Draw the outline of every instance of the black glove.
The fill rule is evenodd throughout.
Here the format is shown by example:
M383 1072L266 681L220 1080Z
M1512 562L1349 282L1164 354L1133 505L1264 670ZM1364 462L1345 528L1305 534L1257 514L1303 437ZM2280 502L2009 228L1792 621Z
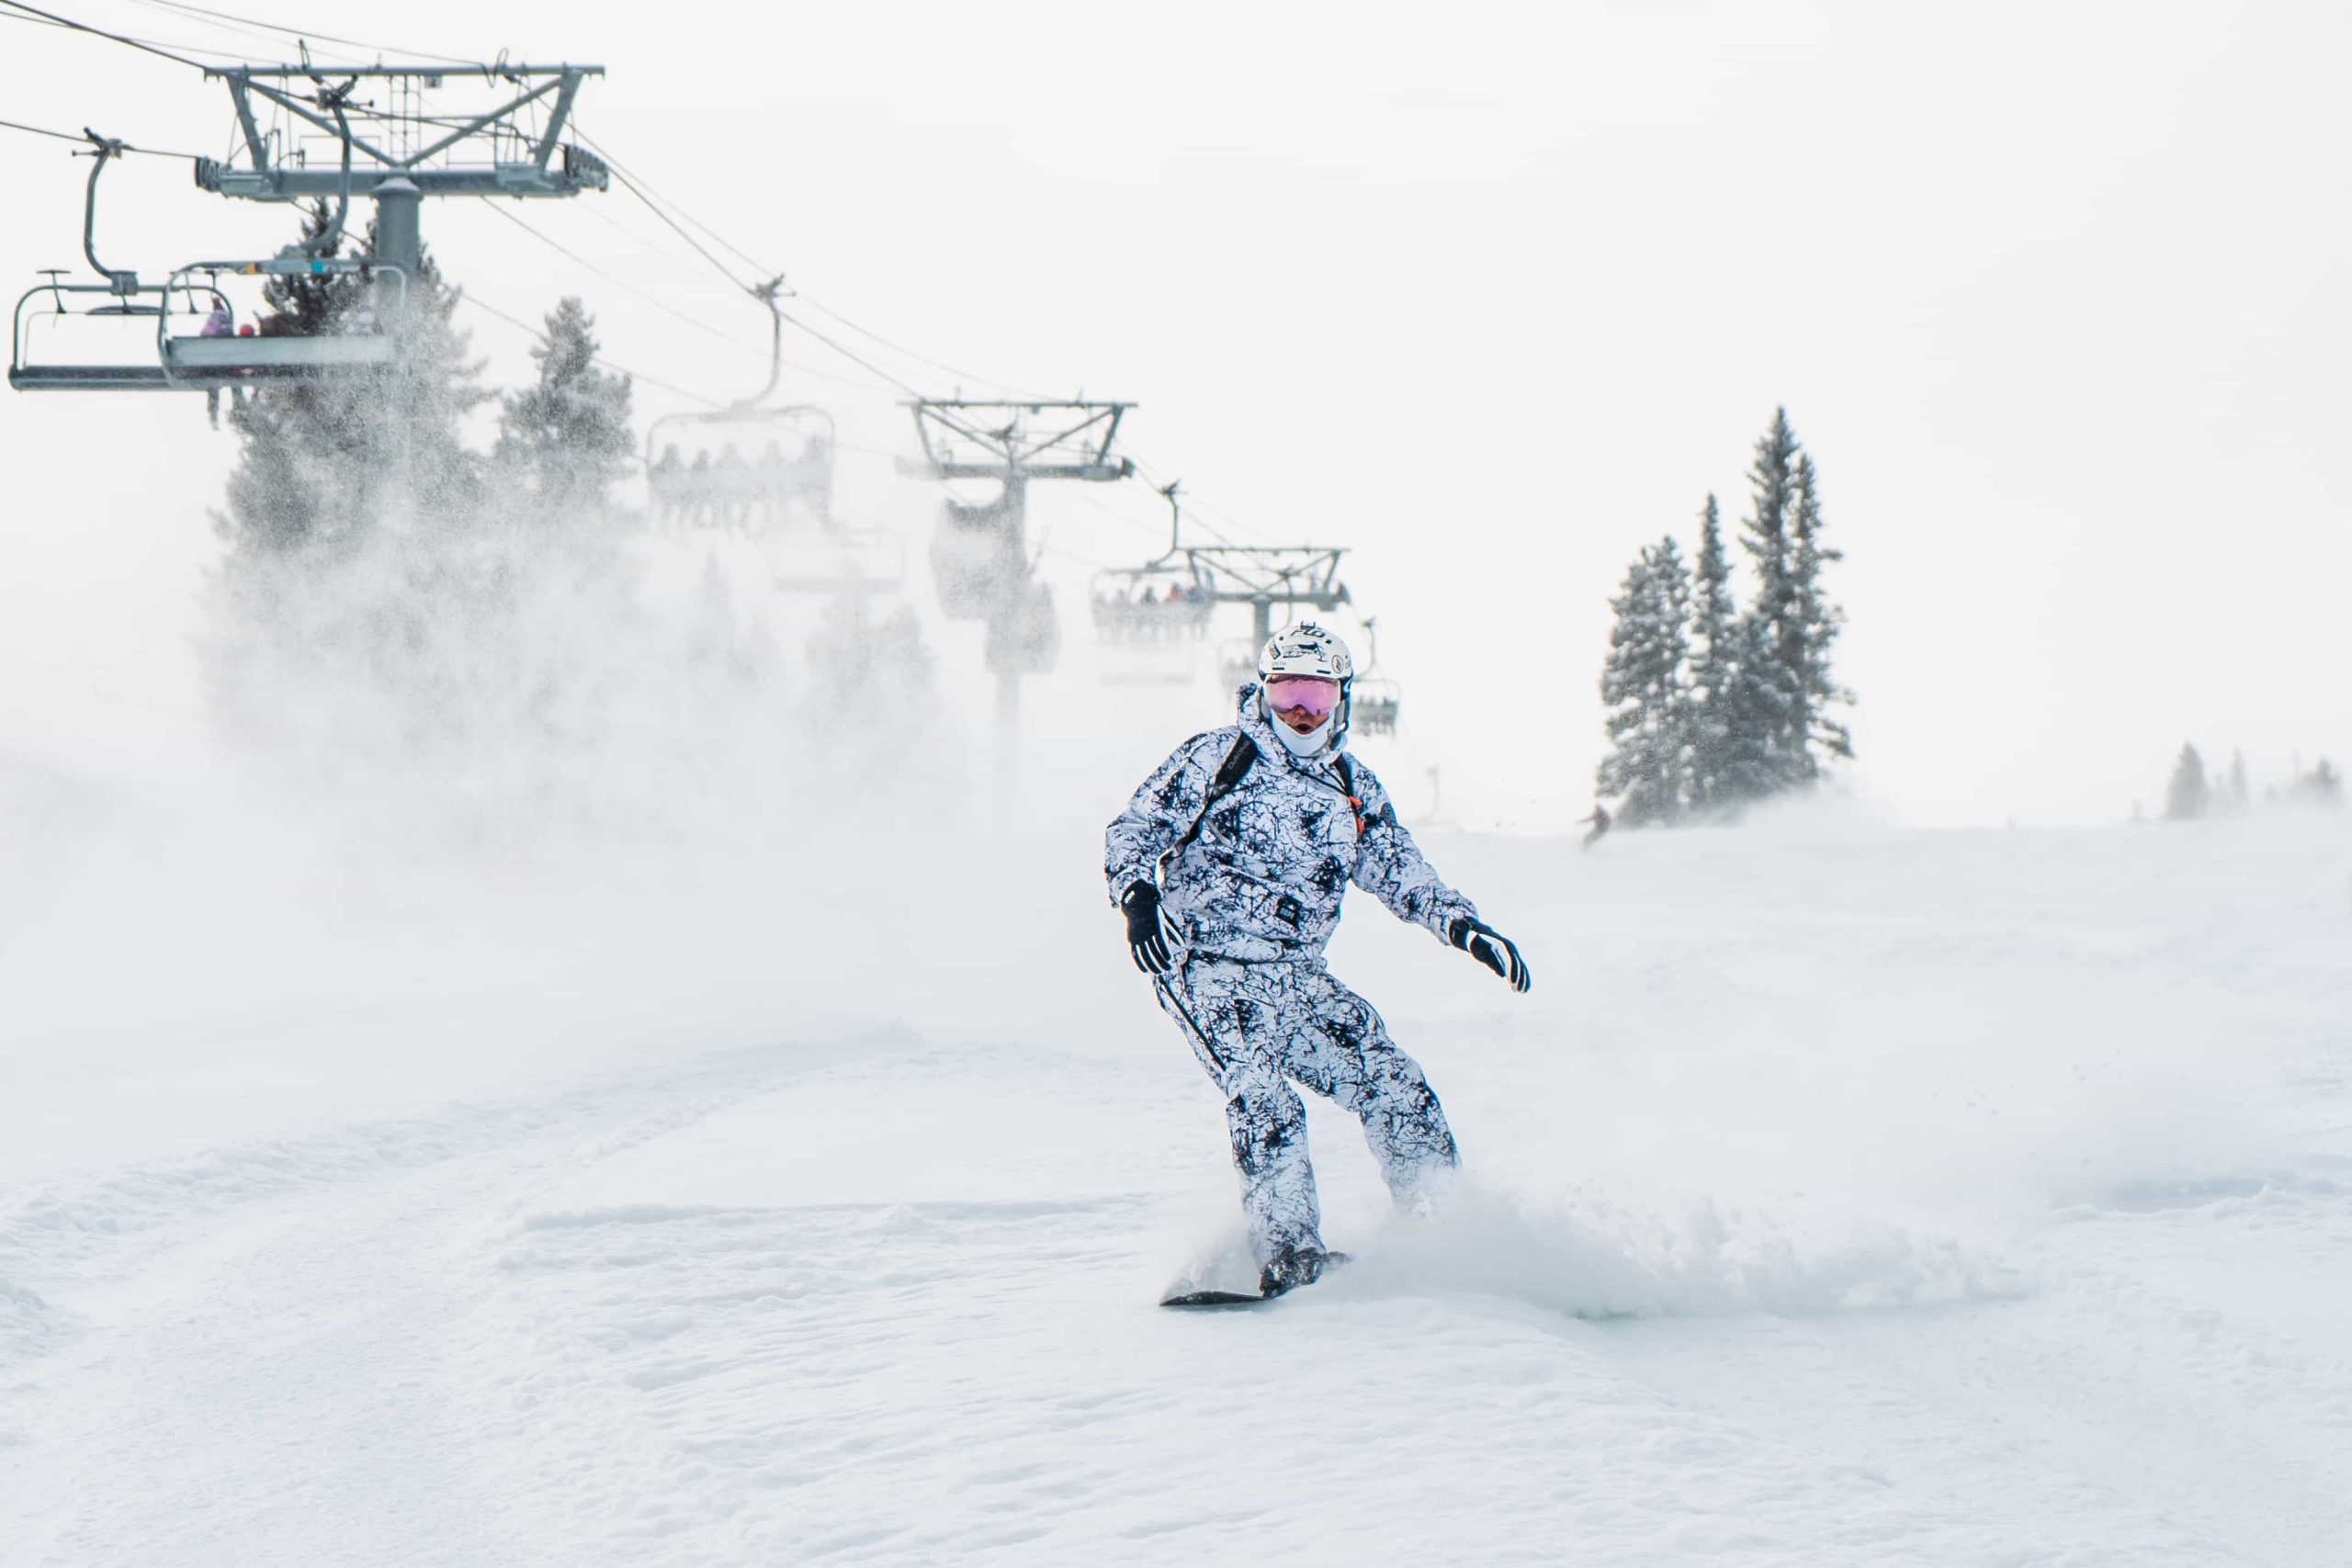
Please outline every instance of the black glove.
M1532 987L1532 974L1513 942L1492 929L1468 916L1459 916L1450 924L1447 934L1451 944L1464 951L1507 981L1515 992L1525 993Z
M1121 898L1133 958L1139 971L1157 976L1170 973L1176 966L1171 948L1180 940L1160 911L1159 888L1148 882L1137 882L1130 886Z

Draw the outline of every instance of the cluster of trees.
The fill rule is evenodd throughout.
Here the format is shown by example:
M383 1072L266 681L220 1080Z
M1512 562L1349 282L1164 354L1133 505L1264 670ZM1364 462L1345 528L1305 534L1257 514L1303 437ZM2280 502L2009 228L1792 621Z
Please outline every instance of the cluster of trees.
M312 335L385 327L403 340L392 364L312 385L259 383L238 393L227 416L241 446L216 523L227 542L210 661L215 698L232 728L293 759L302 775L339 784L408 779L495 832L561 810L603 823L640 822L733 791L767 804L789 794L839 796L902 767L913 726L876 736L870 719L930 693L932 662L910 609L880 615L861 601L810 618L806 664L818 679L789 682L765 601L770 565L708 557L699 592L680 587L628 545L647 519L616 493L635 449L631 380L600 365L594 320L576 297L548 311L527 385L494 391L454 317L462 295L427 254L394 321L381 318L392 302L358 275L272 276L266 287L265 335ZM322 243L330 225L323 207L306 211L302 243ZM864 699L876 686L893 692L893 708Z
M2194 745L2185 742L2165 789L2164 818L2167 820L2190 820L2207 817L2243 815L2253 804L2243 753L2233 753L2229 769L2210 778L2202 756ZM2340 805L2343 797L2343 775L2324 756L2307 771L2298 762L2289 784L2266 790L2266 800L2272 804Z
M1826 595L1822 571L1841 554L1825 545L1817 471L1781 408L1755 446L1750 507L1739 537L1753 575L1744 608L1736 596L1715 497L1710 493L1702 511L1696 566L1689 565L1671 534L1643 548L1611 603L1614 620L1600 683L1610 750L1597 770L1598 791L1620 801L1619 820L1630 826L1724 816L1768 796L1810 786L1823 777L1827 759L1852 757L1850 735L1833 711L1854 700L1832 674L1832 651L1845 615Z
M610 516L612 486L626 472L632 446L630 380L599 367L593 319L577 298L566 298L547 317L535 384L498 398L496 444L486 456L467 446L465 423L494 395L481 385L482 363L469 355L469 335L452 321L461 292L448 284L428 250L412 283L402 321L383 323L402 333L406 350L390 367L320 385L260 387L237 396L229 418L243 448L220 521L232 558L283 557L362 544L373 531L406 521L464 527L527 519L584 525ZM266 286L263 335L321 335L353 330L356 316L377 310L375 284L357 275L273 276ZM313 247L327 232L329 218L322 203L306 213L302 243Z

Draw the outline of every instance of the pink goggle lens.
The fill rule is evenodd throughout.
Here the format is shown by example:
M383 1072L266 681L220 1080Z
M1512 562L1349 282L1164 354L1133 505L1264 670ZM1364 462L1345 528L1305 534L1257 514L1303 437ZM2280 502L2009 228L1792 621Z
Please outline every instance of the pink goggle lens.
M1318 717L1328 716L1338 707L1340 700L1340 687L1337 682L1312 677L1277 676L1267 681L1265 691L1269 706L1277 711L1303 709Z

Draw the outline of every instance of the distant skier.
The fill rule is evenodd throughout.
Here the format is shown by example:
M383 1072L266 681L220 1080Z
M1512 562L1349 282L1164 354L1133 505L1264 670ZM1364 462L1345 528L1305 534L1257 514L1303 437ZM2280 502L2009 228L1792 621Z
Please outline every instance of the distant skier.
M1612 824L1612 819L1604 804L1597 801L1592 811L1587 818L1580 819L1580 823L1589 825L1589 829L1581 841L1582 849L1589 851L1609 831Z
M1272 637L1258 660L1260 682L1239 687L1238 723L1192 738L1148 777L1106 831L1109 895L1125 913L1133 956L1227 1101L1227 1114L1261 1294L1272 1296L1317 1279L1327 1263L1298 1082L1357 1114L1393 1196L1402 1207L1426 1206L1432 1176L1459 1163L1454 1139L1419 1066L1391 1042L1377 1010L1330 976L1322 958L1351 879L1404 919L1465 951L1523 993L1532 978L1515 945L1479 921L1474 905L1442 881L1413 843L1373 770L1344 753L1354 671L1343 642L1310 623Z

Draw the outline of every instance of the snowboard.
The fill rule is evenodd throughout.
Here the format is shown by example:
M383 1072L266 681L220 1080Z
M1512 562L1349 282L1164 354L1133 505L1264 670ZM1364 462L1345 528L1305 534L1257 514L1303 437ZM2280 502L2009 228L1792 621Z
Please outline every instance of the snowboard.
M1215 1290L1203 1290L1178 1293L1165 1298L1159 1304L1170 1308L1217 1308L1258 1305L1279 1299L1282 1292L1274 1296Z
M1164 1297L1159 1304L1166 1308L1200 1309L1253 1306L1272 1302L1315 1282L1310 1281L1271 1293L1241 1292L1213 1289L1182 1292ZM1351 1261L1350 1254L1332 1252L1325 1256L1325 1269Z

